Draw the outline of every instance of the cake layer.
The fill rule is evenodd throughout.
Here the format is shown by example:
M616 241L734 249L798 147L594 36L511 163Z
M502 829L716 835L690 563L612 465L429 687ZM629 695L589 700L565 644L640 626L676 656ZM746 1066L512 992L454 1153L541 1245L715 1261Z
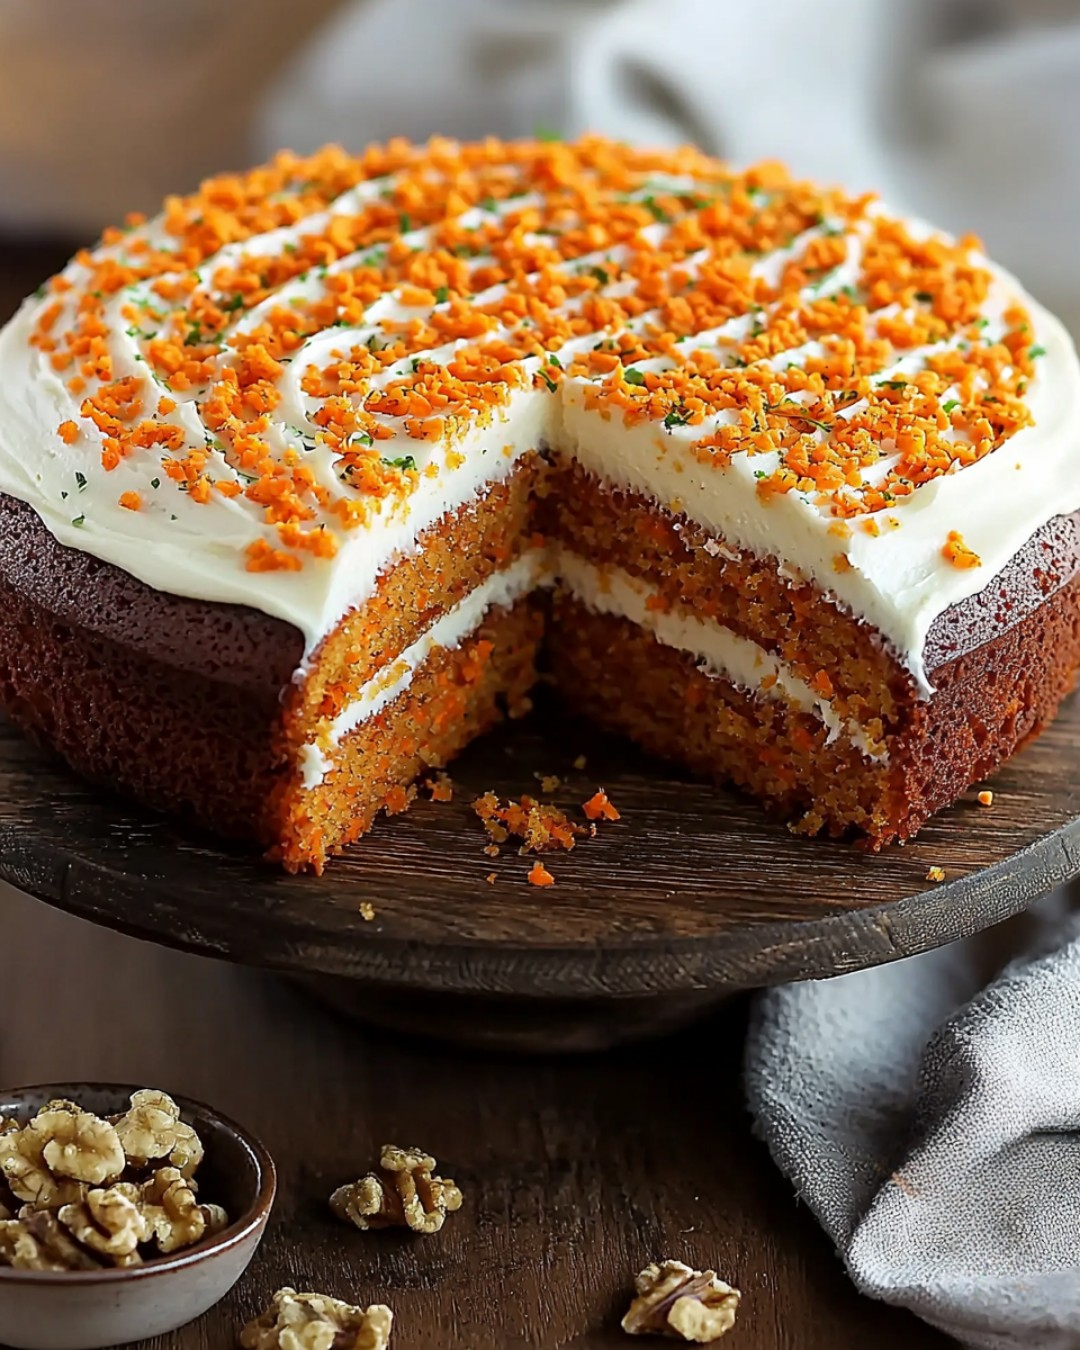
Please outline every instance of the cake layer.
M293 760L282 758L282 687L268 680L280 627L297 651L300 635L278 621L240 608L161 596L117 569L57 544L27 507L0 498L0 513L13 527L0 533L0 705L10 719L92 781L215 832L287 851L291 866L305 862L298 829L314 849L307 861L317 866L343 836L362 833L394 784L402 789L423 766L443 763L500 716L501 708L519 706L533 683L542 615L525 598L508 610L506 603L532 586L534 557L486 580L473 601L473 617L453 648L434 644L395 696L344 737L333 764L347 774L331 795L328 784L303 792ZM330 802L333 819L316 838L305 822ZM81 580L102 582L81 601L68 565ZM8 567L16 543L26 567ZM344 821L351 803L360 814L357 824Z
M534 545L532 521L536 486L545 466L535 453L518 458L508 478L487 486L475 500L468 502L420 535L415 549L392 560L377 582L375 593L362 605L350 612L304 662L301 678L293 680L284 730L290 750L317 737L319 725L335 717L366 683L425 635L433 624Z
M479 627L456 647L433 647L400 688L388 691L392 697L343 735L333 752L331 769L308 789L293 780L277 794L263 840L272 845L272 854L291 870L313 867L320 872L328 859L369 829L380 809L392 814L405 808L409 798L407 787L425 769L441 767L504 714L526 707L526 695L534 683L542 617L534 603L525 598L510 606L489 609Z
M599 565L562 548L557 552L555 565L559 589L593 613L624 619L653 637L657 642L689 656L706 675L719 677L753 697L778 701L821 722L828 744L840 738L855 746L867 759L888 760L884 731L878 718L865 725L849 716L837 696L809 683L786 662L731 628L686 607L672 604L655 586L617 566Z
M832 596L776 558L760 558L711 535L685 515L675 515L647 497L607 486L575 464L556 466L551 479L541 526L570 552L599 566L613 565L647 582L654 592L652 606L685 607L703 621L713 621L764 649L807 685L816 681L841 699L848 719L889 721L911 694L912 678L882 642L881 635L839 608Z
M489 610L508 609L546 583L549 573L546 551L533 548L499 571L493 572L434 620L410 645L380 667L379 671L354 687L349 696L335 700L297 754L303 788L311 790L336 767L339 746L357 727L378 715L382 709L406 693L428 663L443 651L459 649L483 624Z
M714 620L774 655L802 682L823 687L844 717L869 724L880 718L887 728L906 707L916 690L912 678L879 632L844 609L835 594L798 575L784 559L755 556L711 535L684 514L674 514L651 499L610 486L585 471L580 464L562 462L556 456L538 521L544 531L571 553L602 567L613 565L646 582L653 590L652 607L685 607L704 620ZM984 588L943 612L932 627L924 654L926 674L933 681L937 667L997 637L1024 618L1080 572L1080 514L1052 519L1037 532Z
M815 802L822 813L822 826L838 834L854 828L872 835L889 829L894 805L888 764L868 758L846 737L832 736L815 710L804 710L784 699L761 697L702 667L699 655L660 641L652 631L615 614L599 612L569 594L556 592L549 641L552 672L570 707L600 727L628 736L645 749L722 784L735 784L787 818L801 818Z
M911 837L930 816L986 776L1040 730L1075 683L1080 659L1080 577L1075 577L1044 604L994 640L939 668L934 699L912 701L906 724L887 739L888 759L870 759L846 737L836 736L816 713L784 699L760 697L705 669L697 655L658 640L654 631L611 613L598 611L566 592L556 591L548 640L553 675L569 704L596 724L629 736L649 751L718 781L741 787L810 834L846 835L854 829L874 848Z

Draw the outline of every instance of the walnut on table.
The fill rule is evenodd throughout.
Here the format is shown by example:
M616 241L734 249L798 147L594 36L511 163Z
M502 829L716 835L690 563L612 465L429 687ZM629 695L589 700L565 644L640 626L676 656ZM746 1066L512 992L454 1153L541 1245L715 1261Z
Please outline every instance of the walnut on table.
M277 1290L267 1311L243 1327L239 1340L242 1350L387 1350L394 1315L387 1306L378 1304L362 1309L325 1295L314 1293L298 1293L289 1287Z
M179 1107L168 1094L153 1090L144 1090L133 1093L129 1110L115 1121L115 1129L126 1160L133 1167L141 1169L160 1159L167 1159L169 1165L179 1170L187 1181L192 1178L203 1158L203 1146L194 1129L180 1119Z
M724 1335L734 1324L741 1296L740 1292L719 1279L714 1271L697 1272L680 1261L668 1260L659 1264L653 1263L640 1272L635 1281L637 1295L622 1321L623 1330L632 1335L661 1335L701 1344L712 1342Z
M330 1198L330 1206L338 1217L364 1230L403 1225L421 1234L431 1234L441 1230L447 1213L460 1209L463 1199L461 1191L452 1179L444 1179L434 1175L435 1159L414 1148L404 1149L394 1145L384 1145L378 1169L355 1182L340 1187Z

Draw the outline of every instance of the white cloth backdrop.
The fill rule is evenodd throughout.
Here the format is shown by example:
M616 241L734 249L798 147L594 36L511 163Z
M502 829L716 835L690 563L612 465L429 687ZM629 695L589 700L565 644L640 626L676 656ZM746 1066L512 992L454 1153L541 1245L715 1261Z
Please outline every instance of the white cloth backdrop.
M521 135L544 123L568 135L589 128L651 143L691 139L736 161L779 156L803 173L881 190L890 200L959 230L972 228L1052 306L1080 325L1080 3L1076 0L301 0L0 0L0 228L87 234L132 206L145 207L223 166L240 166L284 143L305 150L332 138L352 146L394 134Z

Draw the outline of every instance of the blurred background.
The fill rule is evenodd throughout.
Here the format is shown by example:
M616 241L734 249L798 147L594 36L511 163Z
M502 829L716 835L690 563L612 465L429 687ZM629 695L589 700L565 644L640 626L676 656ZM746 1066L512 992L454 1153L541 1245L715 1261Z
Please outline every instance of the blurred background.
M133 209L152 210L166 193L191 189L209 172L247 166L286 145L303 152L332 139L352 148L393 135L526 136L542 125L568 137L586 129L653 144L690 140L737 162L779 156L799 173L879 190L889 202L955 230L979 232L992 252L1080 333L1080 0L166 0L0 0L0 269L9 277L39 267Z

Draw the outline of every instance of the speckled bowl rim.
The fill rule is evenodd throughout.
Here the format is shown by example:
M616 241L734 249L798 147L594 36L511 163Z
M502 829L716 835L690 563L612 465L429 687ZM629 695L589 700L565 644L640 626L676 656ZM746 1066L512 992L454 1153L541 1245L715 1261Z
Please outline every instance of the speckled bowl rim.
M255 1199L240 1217L219 1234L179 1253L149 1259L139 1266L85 1271L31 1271L0 1267L0 1284L60 1285L71 1287L142 1280L175 1272L199 1263L243 1242L268 1222L276 1194L277 1172L271 1154L259 1138L219 1111L196 1099L173 1093L172 1097L183 1113L204 1115L223 1126L243 1143L255 1158L259 1173ZM40 1084L0 1089L0 1102L12 1096L48 1093L44 1100L60 1097L76 1101L79 1092L115 1093L127 1097L143 1088L133 1085L96 1082Z

